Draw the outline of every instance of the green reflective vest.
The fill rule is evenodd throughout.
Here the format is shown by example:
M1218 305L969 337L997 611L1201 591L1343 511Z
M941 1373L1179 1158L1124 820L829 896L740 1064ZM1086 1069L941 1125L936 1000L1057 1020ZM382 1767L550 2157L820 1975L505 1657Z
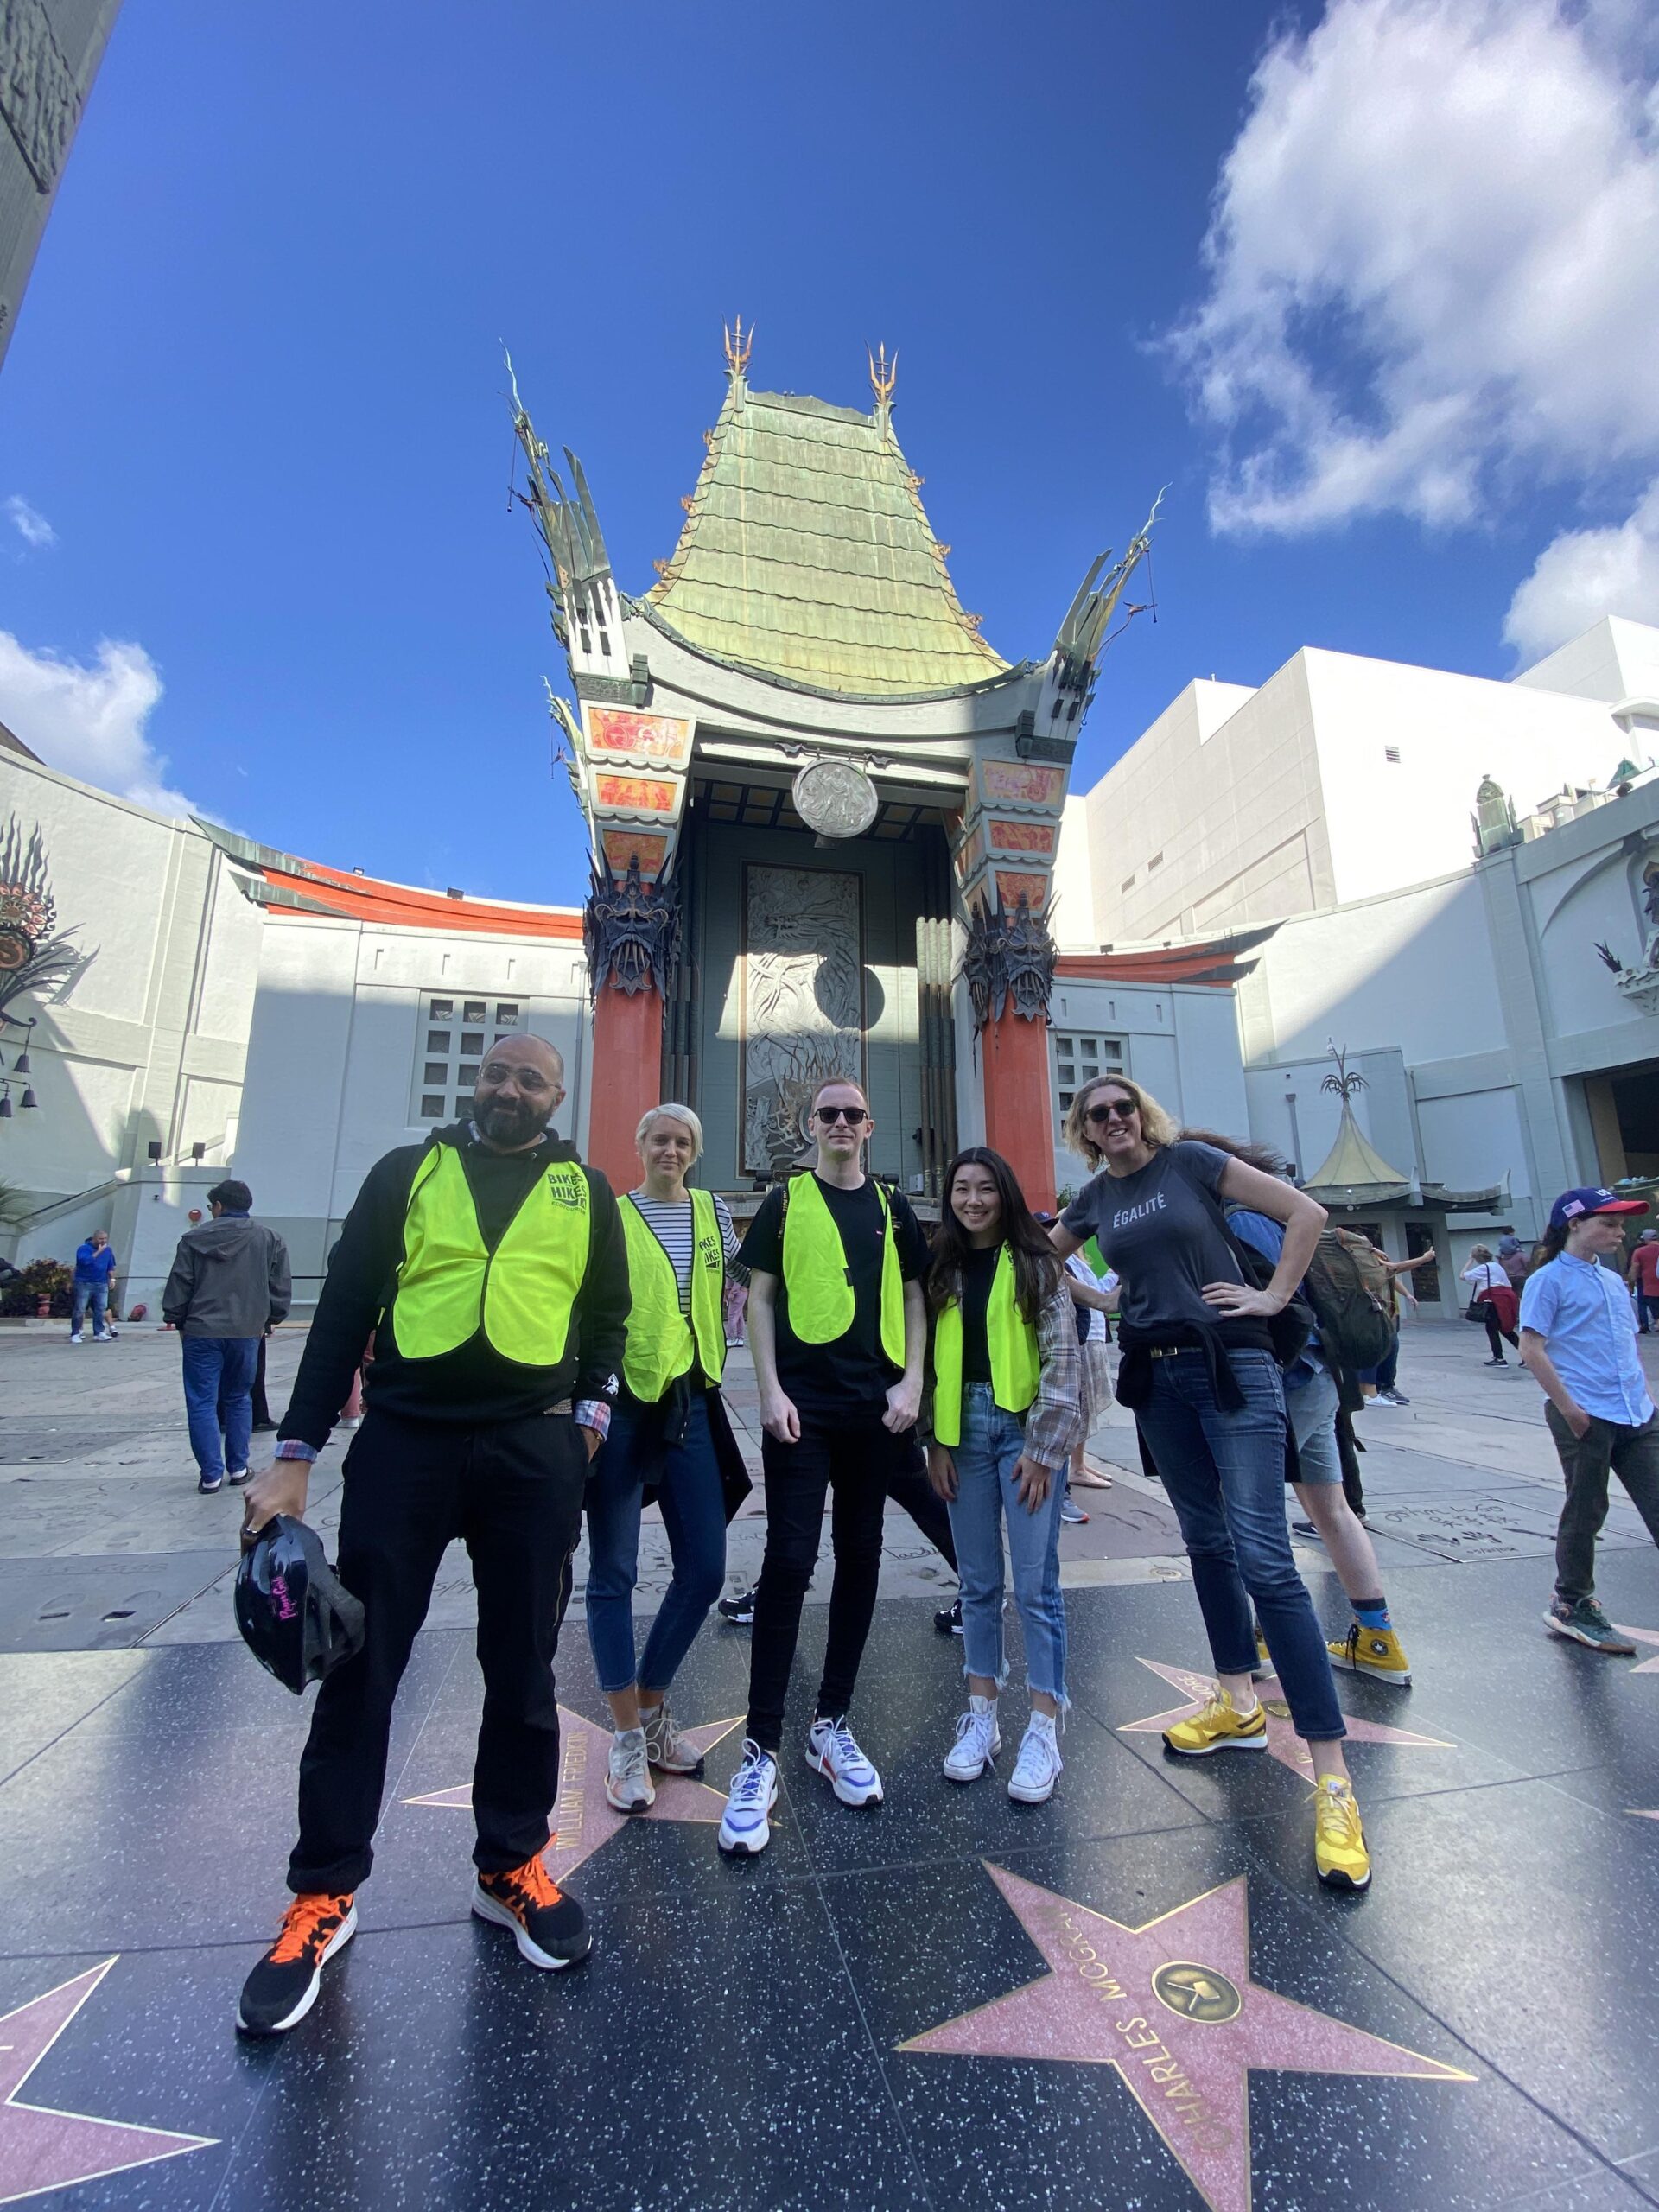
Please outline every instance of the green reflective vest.
M855 1299L840 1231L815 1174L810 1171L793 1179L786 1187L782 1254L790 1329L799 1342L809 1344L829 1344L848 1333L855 1316ZM893 1366L903 1369L906 1351L903 1286L890 1205L885 1191L878 1182L876 1188L883 1219L883 1256L880 1290L880 1344Z
M722 1238L711 1193L696 1188L688 1193L692 1207L693 1243L690 1320L681 1311L677 1277L668 1255L630 1194L620 1202L627 1250L632 1301L622 1376L633 1397L654 1404L696 1358L710 1382L721 1381L725 1353L723 1306L725 1265Z
M1015 1298L1015 1273L1007 1243L999 1249L987 1310L987 1331L995 1403L1001 1409L1017 1414L1026 1412L1036 1397L1041 1373L1037 1327L1021 1314ZM960 1444L962 1430L963 1327L959 1301L952 1299L941 1308L935 1325L933 1433L938 1441L950 1448Z
M393 1331L398 1354L407 1360L435 1358L461 1347L481 1328L490 1347L506 1360L535 1367L555 1367L565 1357L574 1304L587 1268L590 1237L589 1189L581 1164L565 1160L550 1162L531 1188L492 1254L485 1245L461 1157L454 1147L439 1142L421 1160L411 1186L392 1309Z

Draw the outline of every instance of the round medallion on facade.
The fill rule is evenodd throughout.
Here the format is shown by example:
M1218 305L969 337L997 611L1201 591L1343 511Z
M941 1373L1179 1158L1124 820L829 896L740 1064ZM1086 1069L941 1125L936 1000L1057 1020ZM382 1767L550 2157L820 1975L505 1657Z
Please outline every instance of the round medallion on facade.
M14 972L24 967L31 957L32 947L29 939L18 931L0 926L0 972Z
M846 839L862 836L874 822L880 804L875 786L868 774L851 761L836 759L820 759L800 769L794 780L791 794L796 809L808 826L823 836Z
M1169 1962L1158 1968L1153 1978L1153 1990L1164 2006L1185 2018L1204 2024L1220 2024L1236 2018L1243 2007L1241 1993L1234 1983L1216 1969L1188 1962Z

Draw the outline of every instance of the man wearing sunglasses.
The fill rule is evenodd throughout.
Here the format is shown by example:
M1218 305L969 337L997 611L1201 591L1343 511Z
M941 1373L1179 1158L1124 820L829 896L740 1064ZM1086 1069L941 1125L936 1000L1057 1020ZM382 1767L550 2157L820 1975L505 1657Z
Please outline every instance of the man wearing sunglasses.
M920 1230L907 1201L866 1177L862 1147L875 1127L860 1084L836 1078L819 1084L810 1109L817 1155L813 1169L769 1193L752 1224L739 1258L750 1271L749 1331L760 1393L768 1535L754 1605L747 1738L719 1833L721 1850L752 1856L768 1844L787 1691L805 1592L817 1557L826 1497L833 1489L833 1569L824 1668L804 1752L808 1763L849 1806L870 1806L882 1800L881 1780L845 1722L875 1604L888 1476L901 1456L913 1453L926 1333L920 1278L927 1259Z

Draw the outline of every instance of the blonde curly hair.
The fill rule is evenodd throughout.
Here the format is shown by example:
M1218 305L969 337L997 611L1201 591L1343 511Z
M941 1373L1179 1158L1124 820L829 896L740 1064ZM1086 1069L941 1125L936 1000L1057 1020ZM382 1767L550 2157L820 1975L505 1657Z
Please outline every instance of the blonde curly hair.
M1091 1167L1098 1167L1105 1158L1103 1148L1094 1141L1086 1118L1090 1102L1109 1085L1127 1094L1137 1107L1142 1137L1147 1145L1159 1149L1177 1141L1176 1123L1148 1091L1128 1077L1116 1073L1096 1077L1076 1092L1065 1116L1062 1132L1066 1148L1085 1160Z

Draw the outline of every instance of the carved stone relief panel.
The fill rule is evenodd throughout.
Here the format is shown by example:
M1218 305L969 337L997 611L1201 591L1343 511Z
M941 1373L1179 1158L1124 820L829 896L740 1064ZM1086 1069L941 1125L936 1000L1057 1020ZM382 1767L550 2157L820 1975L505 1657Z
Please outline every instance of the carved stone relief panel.
M864 1081L861 883L856 874L750 864L745 868L741 1072L744 1173L779 1172L799 1156L810 1141L806 1118L814 1089L833 1075Z

